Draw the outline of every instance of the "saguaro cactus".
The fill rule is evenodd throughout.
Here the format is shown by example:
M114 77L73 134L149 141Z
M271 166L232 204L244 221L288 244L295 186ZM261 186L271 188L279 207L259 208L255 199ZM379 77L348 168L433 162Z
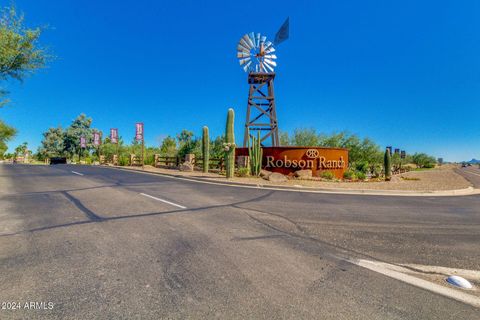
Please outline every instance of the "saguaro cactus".
M208 173L209 167L209 146L210 142L209 135L209 130L207 126L203 127L202 145L203 165L203 171L204 173Z
M390 181L391 179L391 157L390 150L387 148L385 152L384 159L384 165L385 179L386 181Z
M257 137L253 136L251 138L251 146L249 146L249 154L251 171L252 175L257 176L260 174L261 167L262 163L263 154L263 150L261 146L260 140L260 131L257 132Z
M225 136L225 141L224 145L225 151L226 177L231 179L234 175L235 165L235 149L234 126L234 110L230 108L228 111L227 118Z

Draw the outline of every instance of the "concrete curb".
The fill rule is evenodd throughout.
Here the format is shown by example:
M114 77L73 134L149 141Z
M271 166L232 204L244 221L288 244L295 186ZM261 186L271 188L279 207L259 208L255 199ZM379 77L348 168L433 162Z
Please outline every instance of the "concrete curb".
M101 167L109 168L145 174L151 174L174 179L206 184L227 186L232 187L281 191L311 193L329 194L350 195L381 196L393 196L416 197L432 197L465 196L476 195L480 194L480 189L469 187L463 189L428 191L419 191L421 192L406 190L384 190L362 189L317 188L300 186L296 187L273 185L259 185L234 182L210 181L202 178L194 177L190 177L179 175L140 170L127 167L109 166L102 165Z

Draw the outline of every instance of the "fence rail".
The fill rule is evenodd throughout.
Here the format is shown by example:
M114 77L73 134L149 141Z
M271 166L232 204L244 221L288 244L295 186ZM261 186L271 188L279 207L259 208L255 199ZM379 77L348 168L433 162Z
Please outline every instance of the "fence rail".
M168 168L177 167L183 162L181 158L177 156L173 157L161 156L156 154L154 158L154 166L161 168ZM225 167L223 158L209 158L209 170L216 171L223 171ZM192 162L195 168L200 170L203 166L203 158L199 157L200 158L193 158Z
M168 167L166 168L178 167L180 164L180 157L177 156L173 157L169 157L167 156L163 157L157 154L155 154L154 159L154 166L157 167Z
M178 156L162 156L158 154L155 154L153 163L154 167L161 168L166 168L170 169L179 167L185 160ZM209 158L209 171L214 172L221 172L225 170L224 158ZM111 163L115 165L118 165L119 160L116 155L109 156L101 155L98 161L102 164L106 164ZM131 154L128 160L127 165L132 166L141 166L141 159L139 155ZM203 157L194 158L190 158L190 162L194 165L195 170L201 170L203 167Z
M224 171L225 167L224 162L224 158L210 158L209 161L209 170L216 171ZM203 158L196 158L194 162L194 166L197 168L203 168Z

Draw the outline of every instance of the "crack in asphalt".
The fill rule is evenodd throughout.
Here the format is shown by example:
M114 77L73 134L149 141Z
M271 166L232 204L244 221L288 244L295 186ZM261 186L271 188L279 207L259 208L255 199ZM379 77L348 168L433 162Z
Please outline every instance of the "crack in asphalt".
M236 208L242 210L244 214L254 221L284 235L285 236L319 243L328 247L334 250L340 251L345 256L334 255L326 252L325 255L338 260L347 262L352 259L358 259L359 257L371 259L375 261L386 263L411 270L423 274L427 275L431 274L442 275L444 274L434 272L421 270L396 263L393 263L361 252L331 243L314 237L307 234L305 229L301 227L295 222L281 215L256 209L251 209L233 205ZM250 211L264 214L279 218L295 225L296 229L300 231L302 234L287 231L271 224L259 218L253 216L246 211ZM271 236L271 238L282 238L279 236ZM348 257L348 255L353 255L356 257Z

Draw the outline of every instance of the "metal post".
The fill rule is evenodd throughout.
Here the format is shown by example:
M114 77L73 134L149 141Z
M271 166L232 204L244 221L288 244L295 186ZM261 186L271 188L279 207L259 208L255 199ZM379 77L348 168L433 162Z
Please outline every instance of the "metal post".
M142 170L144 170L144 138L142 134Z

